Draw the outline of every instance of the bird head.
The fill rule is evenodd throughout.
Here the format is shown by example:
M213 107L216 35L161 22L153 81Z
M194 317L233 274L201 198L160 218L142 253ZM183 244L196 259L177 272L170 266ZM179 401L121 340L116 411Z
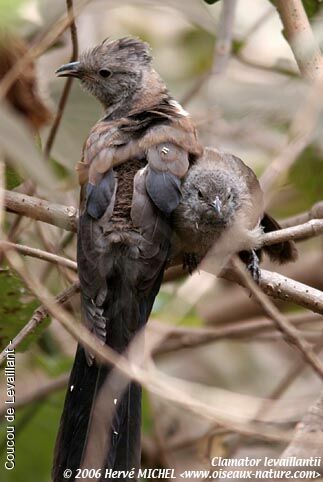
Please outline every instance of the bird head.
M152 59L148 44L138 39L130 38L123 38L116 40L105 40L99 45L82 53L79 60L61 66L56 72L57 77L74 77L79 79L83 88L98 99L103 105L109 114L120 110L128 113L141 102L151 102L155 92L165 92L166 87L152 66ZM143 91L147 91L147 96L143 95Z
M239 180L234 177L223 170L217 169L206 169L197 165L190 170L182 186L183 198L182 202L187 205L187 212L190 212L193 217L195 222L201 227L224 227L230 225L233 221L237 210L240 206L241 198L239 187Z

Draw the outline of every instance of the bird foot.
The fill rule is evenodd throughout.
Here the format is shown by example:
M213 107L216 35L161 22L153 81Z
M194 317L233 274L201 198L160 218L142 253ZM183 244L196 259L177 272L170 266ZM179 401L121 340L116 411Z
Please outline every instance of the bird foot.
M198 268L198 267L200 260L198 256L194 253L184 253L183 256L183 269L185 270L187 269L190 275L191 274Z
M252 251L248 252L247 268L251 275L254 281L258 284L259 284L261 273L259 265L259 259L255 251L251 250Z

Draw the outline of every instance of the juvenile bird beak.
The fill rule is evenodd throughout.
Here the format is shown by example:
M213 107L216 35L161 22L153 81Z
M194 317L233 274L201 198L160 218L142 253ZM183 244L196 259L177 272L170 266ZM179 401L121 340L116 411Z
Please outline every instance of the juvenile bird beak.
M222 203L218 196L217 195L214 201L213 200L212 206L216 211L219 216L221 215L222 205Z
M80 64L79 60L74 62L68 63L63 65L59 68L55 72L58 77L74 77L79 78L80 74Z

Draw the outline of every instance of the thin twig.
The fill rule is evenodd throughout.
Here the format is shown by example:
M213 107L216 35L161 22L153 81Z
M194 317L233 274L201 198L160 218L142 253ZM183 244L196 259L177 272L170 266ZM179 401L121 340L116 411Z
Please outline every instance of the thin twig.
M93 354L98 362L112 364L128 379L132 379L146 387L152 392L170 402L183 405L193 413L219 423L219 425L250 436L260 435L259 429L249 425L247 420L234 420L230 417L226 417L214 407L203 402L189 394L187 389L183 392L185 381L180 381L182 387L178 388L179 381L161 372L150 366L144 369L134 361L130 361L123 355L118 354L107 345L103 346L97 338L85 327L81 324L76 324L73 318L69 313L56 303L52 301L46 288L35 279L24 265L21 259L15 252L9 251L5 254L9 264L19 275L30 290L45 306L49 313L59 321L74 338ZM262 424L261 431L261 436L268 439L285 440L289 437L286 431L274 429L268 430L266 426Z
M201 346L225 339L237 339L254 337L258 334L267 333L272 333L273 329L273 325L271 321L265 317L261 319L256 319L244 320L237 322L226 323L222 326L216 326L213 328L202 328L190 329L171 325L167 328L167 332L160 345L157 345L153 350L153 355L159 355L180 350L181 349L193 348ZM322 321L322 316L315 314L307 314L302 313L287 317L288 322L295 326ZM152 322L149 327L151 329L156 329L160 328L165 331L165 324L161 326L155 322Z
M255 419L259 418L263 419L264 415L270 411L272 407L272 403L268 405L268 400L272 401L277 400L282 397L282 396L293 383L303 372L304 368L308 366L304 359L299 359L292 367L283 377L275 387L273 391L270 394L268 399L261 405L259 410L256 415ZM233 457L239 448L244 439L240 434L230 449L230 457ZM323 336L313 347L314 353L319 353L323 348Z
M276 64L271 65L260 62L256 60L252 60L244 55L239 51L233 55L240 63L254 69L261 70L267 72L275 73L293 78L299 78L299 74L296 70Z
M226 0L222 5L218 26L218 32L215 47L213 63L210 69L201 76L181 99L181 104L185 105L192 100L192 99L201 89L207 80L213 75L219 75L223 73L227 65L230 55L232 46L234 17L237 0Z
M212 70L212 74L218 75L224 72L227 66L230 57L232 45L233 35L233 30L236 6L237 4L237 0L227 0L223 3L219 21L218 34L217 40L215 48L215 56Z
M285 228L302 224L312 219L322 219L323 217L323 201L319 201L312 206L310 210L280 221L280 225L284 228Z
M0 353L0 366L6 357L6 353L5 351L7 348L14 349L30 334L46 319L49 314L48 310L45 305L40 305L34 312L31 318L28 323L24 326L7 347ZM74 284L67 288L54 298L54 303L62 305L68 301L79 291L80 287L79 282L75 282Z
M74 270L72 271L77 271L77 263L74 261L68 259L46 251L31 247L14 243L7 241L0 241L0 251L2 250L13 249L19 252L24 255L30 256L39 259L44 260L57 265L63 266L67 268Z
M303 4L301 0L276 0L277 8L284 26L285 35L290 45L302 75L305 79L313 81L313 85L304 103L298 110L289 128L289 141L285 147L270 164L261 177L261 184L266 194L271 190L277 179L287 172L299 156L312 140L316 122L322 106L321 97L323 73L323 58L319 47L315 39L308 19Z
M311 219L311 220L303 224L297 226L293 226L264 234L261 239L261 246L267 246L281 243L290 240L303 240L317 236L321 235L323 232L323 219Z
M313 405L311 405L301 421L297 424L294 437L282 454L281 458L287 459L290 457L294 457L297 459L308 459L316 457L321 461L322 455L323 433L323 390ZM322 461L319 467L316 467L317 472L322 473Z
M73 80L73 77L68 77L65 82L65 84L59 101L58 108L55 118L48 136L44 151L45 158L49 157L63 114L67 101L68 97L70 93ZM74 11L73 6L73 0L66 0L67 10L67 15L69 20L71 36L72 46L72 53L70 58L70 62L77 60L78 56L78 48L77 29L75 21Z
M34 45L29 48L25 55L18 60L12 68L2 79L0 85L0 99L5 96L22 71L27 67L30 61L38 57L45 52L48 48L52 46L55 42L69 26L72 18L64 16L54 23L54 24L49 30L47 29L42 38ZM77 16L90 0L83 0L78 3L73 19L76 15Z
M244 268L241 261L236 258L232 261L235 267L238 271L246 287L249 288L255 298L262 307L264 311L272 320L285 339L291 346L296 347L303 357L322 380L323 378L323 364L311 347L301 336L298 330L289 323L285 316L282 315L279 311L254 282Z

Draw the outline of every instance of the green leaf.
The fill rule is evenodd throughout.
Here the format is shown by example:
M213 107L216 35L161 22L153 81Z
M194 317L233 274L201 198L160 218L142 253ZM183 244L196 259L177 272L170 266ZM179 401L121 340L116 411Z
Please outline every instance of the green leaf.
M0 272L0 349L4 348L15 336L28 321L31 317L33 312L37 307L39 303L33 299L19 278L8 269L2 269ZM22 351L28 346L30 342L37 338L40 332L38 328L35 332L25 339L18 349Z
M210 5L215 3L219 1L220 0L204 0L207 4L211 4Z

